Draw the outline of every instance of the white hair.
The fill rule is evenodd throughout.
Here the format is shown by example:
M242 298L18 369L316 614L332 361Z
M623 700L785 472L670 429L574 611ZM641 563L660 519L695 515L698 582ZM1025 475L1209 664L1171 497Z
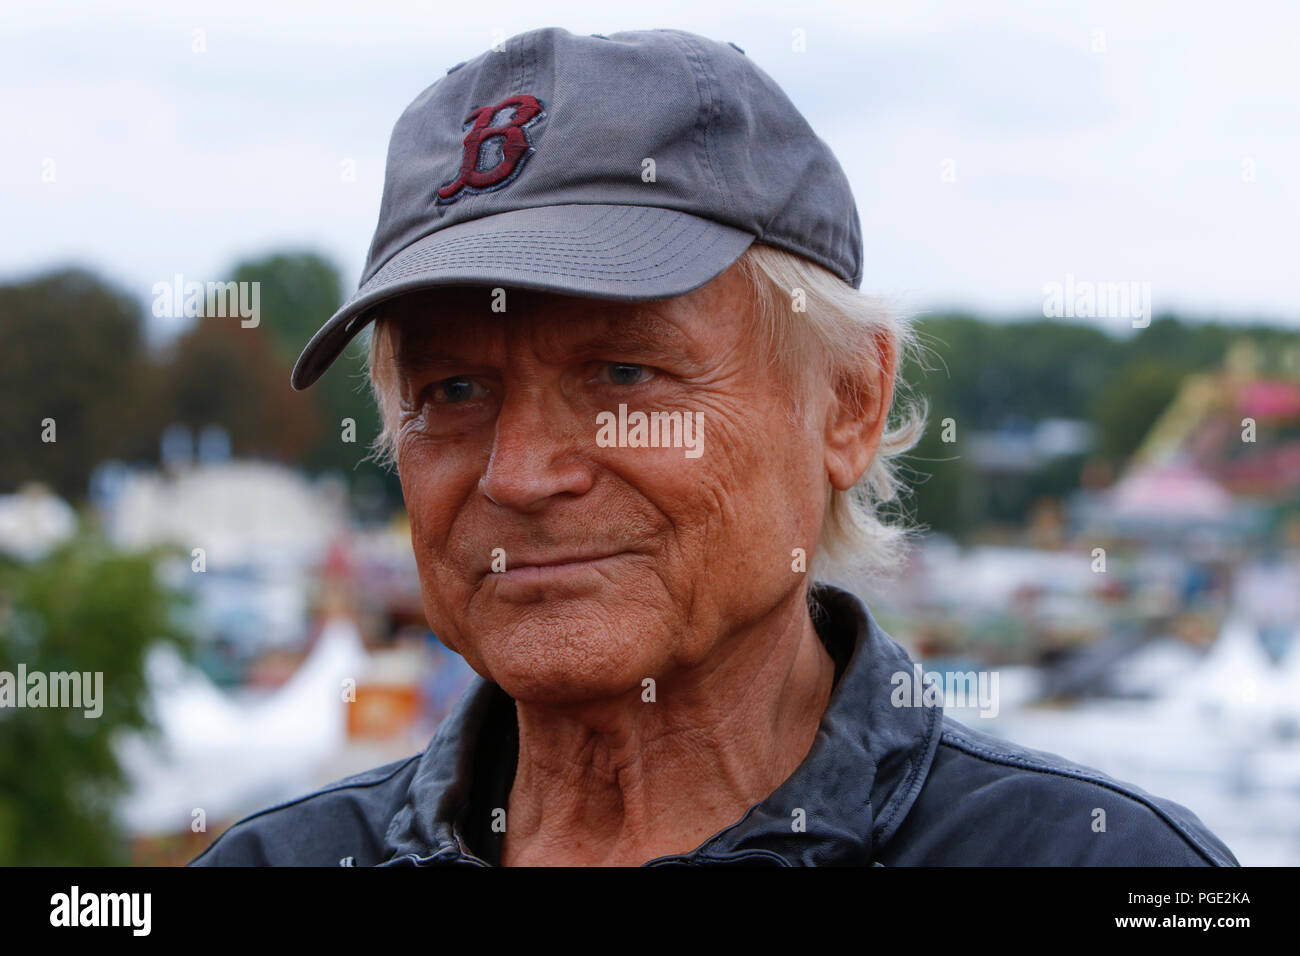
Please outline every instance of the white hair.
M925 402L905 398L906 384L902 379L903 360L918 348L913 328L903 315L879 298L861 292L823 267L799 255L757 242L741 257L740 266L754 290L758 326L766 332L770 348L794 374L792 381L796 410L801 410L814 374L843 387L840 395L854 402L884 384L893 385L891 408L874 458L854 487L841 491L829 485L822 531L810 576L816 578L833 569L847 575L886 576L899 568L910 531L897 505L903 487L895 460L916 445L925 427ZM893 382L882 382L888 353L894 355Z
M894 387L891 409L873 460L853 488L841 491L827 483L827 497L821 534L808 572L811 580L833 571L846 575L887 576L899 568L910 529L896 504L903 486L894 459L911 449L924 431L926 412L925 402L901 397L906 388L901 375L905 357L917 348L915 333L906 318L879 299L859 291L823 267L803 257L766 244L753 243L736 263L752 288L756 325L767 344L770 360L784 371L791 425L799 427L815 375L842 386L841 395L854 402L885 384ZM372 458L386 465L394 465L398 398L393 338L381 306L374 311L367 368L383 426L372 447ZM893 382L882 382L885 364L894 358Z

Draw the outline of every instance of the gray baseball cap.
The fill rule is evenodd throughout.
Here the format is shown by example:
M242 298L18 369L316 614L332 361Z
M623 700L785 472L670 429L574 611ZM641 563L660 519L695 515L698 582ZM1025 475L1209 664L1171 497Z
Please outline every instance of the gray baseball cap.
M775 82L737 47L673 29L584 36L549 27L521 34L450 70L416 99L397 121L391 139L378 222L358 290L315 334L292 369L292 388L303 390L315 382L372 317L374 306L407 292L449 285L512 287L623 301L667 299L695 290L728 269L755 240L801 254L858 288L862 277L861 229L854 199L840 164Z

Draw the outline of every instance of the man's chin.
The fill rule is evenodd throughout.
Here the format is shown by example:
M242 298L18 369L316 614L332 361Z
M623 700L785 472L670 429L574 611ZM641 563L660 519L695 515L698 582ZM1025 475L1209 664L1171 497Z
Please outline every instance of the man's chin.
M627 661L620 662L617 671L611 667L597 673L589 665L574 669L567 660L555 659L546 663L534 662L523 664L497 662L489 666L493 680L510 696L520 703L537 706L560 708L619 701L638 702L642 691L642 679L630 670Z
M633 617L610 614L611 608L595 606L590 614L571 613L579 609L568 607L569 614L551 616L534 613L512 614L513 621L492 625L475 622L475 630L483 636L477 643L478 653L491 679L518 701L558 706L623 697L638 698L644 678L655 678L662 667L647 651L661 645L653 636L660 633L663 624L646 622L643 629Z

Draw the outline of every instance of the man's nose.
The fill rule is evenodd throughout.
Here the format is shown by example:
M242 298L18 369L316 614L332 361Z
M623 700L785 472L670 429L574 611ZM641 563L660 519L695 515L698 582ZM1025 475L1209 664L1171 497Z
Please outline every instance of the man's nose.
M522 511L537 510L555 495L581 495L590 489L594 480L591 463L582 452L582 425L562 398L542 388L516 389L504 399L496 420L491 454L479 482L480 489L489 500L503 507ZM593 423L590 437L594 442L595 428Z

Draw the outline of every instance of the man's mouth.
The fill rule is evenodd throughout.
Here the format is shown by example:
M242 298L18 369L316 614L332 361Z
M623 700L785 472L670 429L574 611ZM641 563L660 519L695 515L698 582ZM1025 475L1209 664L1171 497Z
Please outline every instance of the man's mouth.
M562 553L522 556L511 561L509 554L504 561L505 570L488 570L484 579L494 582L497 593L502 595L521 594L542 588L581 589L605 582L609 574L627 552L608 552L604 553Z

